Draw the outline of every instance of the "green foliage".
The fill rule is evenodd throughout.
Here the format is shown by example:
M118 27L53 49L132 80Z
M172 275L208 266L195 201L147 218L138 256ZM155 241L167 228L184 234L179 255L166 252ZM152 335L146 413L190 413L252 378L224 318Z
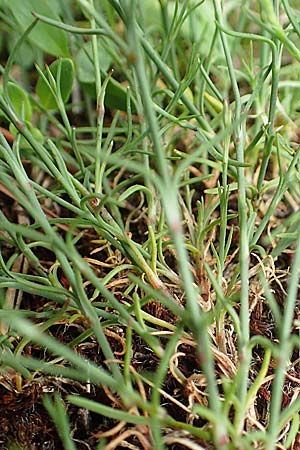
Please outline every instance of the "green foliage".
M115 436L100 437L103 429L114 429L115 421L122 422L122 436L140 440L142 447L163 450L173 445L222 450L293 446L298 436L300 399L289 390L299 366L299 321L295 320L299 301L300 238L299 233L300 178L299 173L299 52L295 35L300 36L296 2L260 0L261 11L251 1L242 7L239 2L164 1L29 1L0 2L1 18L8 36L21 36L11 51L3 73L3 93L0 97L4 135L0 133L0 214L0 325L1 365L10 377L15 370L17 399L41 373L41 382L54 378L59 393L43 399L65 449L75 449L79 420L73 420L79 410L85 410L87 445L116 448ZM30 44L28 65L17 55ZM39 23L30 28L32 9L38 13Z
M145 0L139 6L141 11L140 13L143 18L145 26L148 27L150 32L159 30L160 33L167 34L166 22L170 26L169 31L172 38L178 37L188 42L196 42L201 52L205 52L212 36L214 32L214 27L212 19L214 12L213 3L208 1L199 2L198 0L191 0L179 2L171 0L164 2L157 0ZM189 13L189 9L196 7L192 14Z
M76 70L79 83L88 84L95 84L95 72L93 62L92 46L91 42L85 42L81 47L77 53L76 58ZM98 49L100 67L102 71L107 72L111 65L112 61L112 57L99 42Z
M23 117L25 120L30 121L32 117L32 108L29 97L25 90L21 86L17 84L12 82L8 82L7 90L12 105L19 117Z
M64 445L65 450L76 450L75 444L71 437L71 431L69 422L68 417L66 413L65 406L62 400L56 392L53 400L48 396L44 396L44 406L48 411L59 432L62 441Z
M30 132L32 134L33 138L37 140L37 142L43 143L45 141L45 137L38 128L33 126L31 122L26 120L25 119L24 124ZM19 144L21 149L26 149L30 150L31 146L26 139L22 136L21 137L20 142ZM9 130L14 137L16 137L19 133L18 129L17 129L13 123L9 123Z
M31 12L36 12L47 16L54 19L59 19L59 13L62 11L58 1L46 0L41 1L39 0L10 0L6 3L6 7L9 8L22 32L33 22L34 18ZM40 22L36 25L29 38L32 44L39 47L45 52L55 56L68 57L69 55L69 49L66 35L64 31L56 29L46 24Z
M67 58L63 58L53 62L39 77L36 88L36 92L44 108L49 109L57 109L57 96L56 91L59 91L61 99L65 104L68 100L72 90L74 79L74 68L72 60Z
M93 62L92 47L91 42L87 42L79 50L76 57L76 69L78 80L85 91L92 97L96 96L95 73ZM107 84L104 101L105 104L109 109L126 111L127 107L127 93L125 88L111 75ZM99 42L98 51L101 73L105 78L105 74L112 65L112 57ZM135 110L133 104L131 109Z
M22 117L26 120L30 121L32 116L32 108L29 95L22 86L11 81L9 81L7 85L7 92L11 105L16 113L21 117ZM3 95L3 88L1 85L0 95L4 96ZM0 110L0 115L5 116L4 112Z

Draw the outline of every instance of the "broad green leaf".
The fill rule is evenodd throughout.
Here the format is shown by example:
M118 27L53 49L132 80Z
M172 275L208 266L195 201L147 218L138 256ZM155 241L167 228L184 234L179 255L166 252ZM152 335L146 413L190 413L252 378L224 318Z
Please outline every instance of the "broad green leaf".
M107 85L105 94L104 103L106 107L112 110L116 110L127 111L127 93L125 88L117 81L111 77ZM81 83L82 88L92 97L95 99L96 97L96 92L95 83ZM133 113L135 113L136 109L132 100L131 102L131 108Z
M68 100L72 89L74 77L74 68L72 60L66 58L64 59L56 60L49 66L49 70L57 82L57 77L59 66L61 64L60 81L60 88L62 100L63 100L65 104ZM50 88L44 79L40 76L37 83L36 90L37 95L38 95L43 106L48 109L57 109L57 104L55 98L52 93ZM49 80L49 76L46 69L44 72L45 77Z
M19 66L23 69L27 70L31 69L33 65L36 58L36 52L31 44L27 40L21 44L23 45L15 53L15 60ZM10 38L7 43L8 52L11 52L20 36L19 32L10 32ZM35 49L38 50L40 53L40 49Z
M53 4L57 6L57 2L53 2L52 0L9 0L8 5L16 21L20 27L20 32L22 32L33 22L34 18L31 11L33 11L56 20L60 20L58 13L57 15L58 8L53 8ZM61 56L65 57L69 56L68 42L67 41L66 33L62 30L46 24L39 22L32 31L29 37L30 41L47 53L56 56L56 57Z
M24 114L25 121L26 120L30 121L32 116L32 109L29 97L25 90L22 89L22 87L12 82L8 82L8 94L11 102L15 110L20 117Z
M82 46L77 54L75 62L76 66L77 75L79 82L84 83L95 83L95 74L93 62L92 47L91 42L87 42ZM105 49L99 42L98 49L101 70L106 71L108 70L111 63L111 57Z
M110 78L106 89L106 93L104 102L106 106L111 109L118 109L126 112L127 93L125 88L117 81L113 78ZM131 106L132 112L137 112L134 105L131 101Z
M76 68L78 80L85 91L94 98L96 97L95 80L95 75L93 61L91 42L87 42L80 49L76 57ZM127 96L126 89L118 82L114 78L110 77L107 85L104 102L106 107L113 109L118 109L126 112L126 102ZM99 42L98 48L100 64L100 68L103 78L111 65L112 60L110 55ZM133 104L131 109L135 111Z

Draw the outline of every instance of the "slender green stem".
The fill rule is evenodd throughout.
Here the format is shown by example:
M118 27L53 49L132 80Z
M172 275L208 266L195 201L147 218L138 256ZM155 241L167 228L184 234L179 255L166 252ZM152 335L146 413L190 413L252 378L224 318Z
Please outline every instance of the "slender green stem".
M176 194L177 188L173 183L171 179L167 162L159 135L159 130L154 110L152 104L151 94L149 88L146 76L146 67L144 61L144 55L140 48L144 42L141 38L136 28L136 22L134 13L136 6L135 0L127 2L122 2L127 4L126 24L128 32L128 40L134 66L142 95L142 99L154 150L156 155L156 161L158 169L162 179L162 189L161 193L168 224L173 237L183 284L185 291L187 304L186 304L188 320L198 343L198 349L203 369L207 378L208 389L210 396L210 404L212 409L216 415L220 415L221 407L217 389L213 366L213 361L210 349L210 342L207 331L206 324L198 304L197 295L196 291L193 287L193 281L189 267L187 252L186 252L181 222L179 207ZM222 449L226 440L226 431L223 423L220 422L215 430L215 441Z
M300 258L300 233L298 236L292 269L289 283L288 294L286 299L284 311L281 324L280 325L280 333L278 349L277 363L275 373L275 377L273 382L270 409L270 417L268 429L269 437L267 446L267 450L275 450L278 436L281 430L278 428L280 416L283 387L285 378L285 373L292 349L291 347L290 332L294 315L296 298L297 298L299 276Z
M249 302L248 283L249 251L247 217L246 189L244 169L239 166L237 170L238 180L238 187L239 191L238 196L239 226L240 235L239 242L239 263L241 284L240 297L240 319L241 333L239 337L239 358L240 362L239 371L239 408L236 412L236 424L238 434L242 433L244 426L244 421L247 413L246 408L247 389L251 354L248 349L249 337ZM231 56L225 33L220 30L220 35L233 91L235 100L235 117L241 116L241 102L239 89ZM244 162L244 124L241 124L238 130L234 132L235 145L237 160L242 163ZM222 26L223 18L220 0L214 0L216 19Z
M97 101L96 106L96 138L95 161L95 193L102 193L101 178L101 174L102 142L102 138L104 115L104 107L103 94L101 88L101 83L100 62L98 48L98 41L97 37L94 33L91 39L92 45L93 61L95 78L96 94ZM91 29L96 28L95 24L95 20L93 16L90 17ZM90 7L94 9L94 0L89 0Z

